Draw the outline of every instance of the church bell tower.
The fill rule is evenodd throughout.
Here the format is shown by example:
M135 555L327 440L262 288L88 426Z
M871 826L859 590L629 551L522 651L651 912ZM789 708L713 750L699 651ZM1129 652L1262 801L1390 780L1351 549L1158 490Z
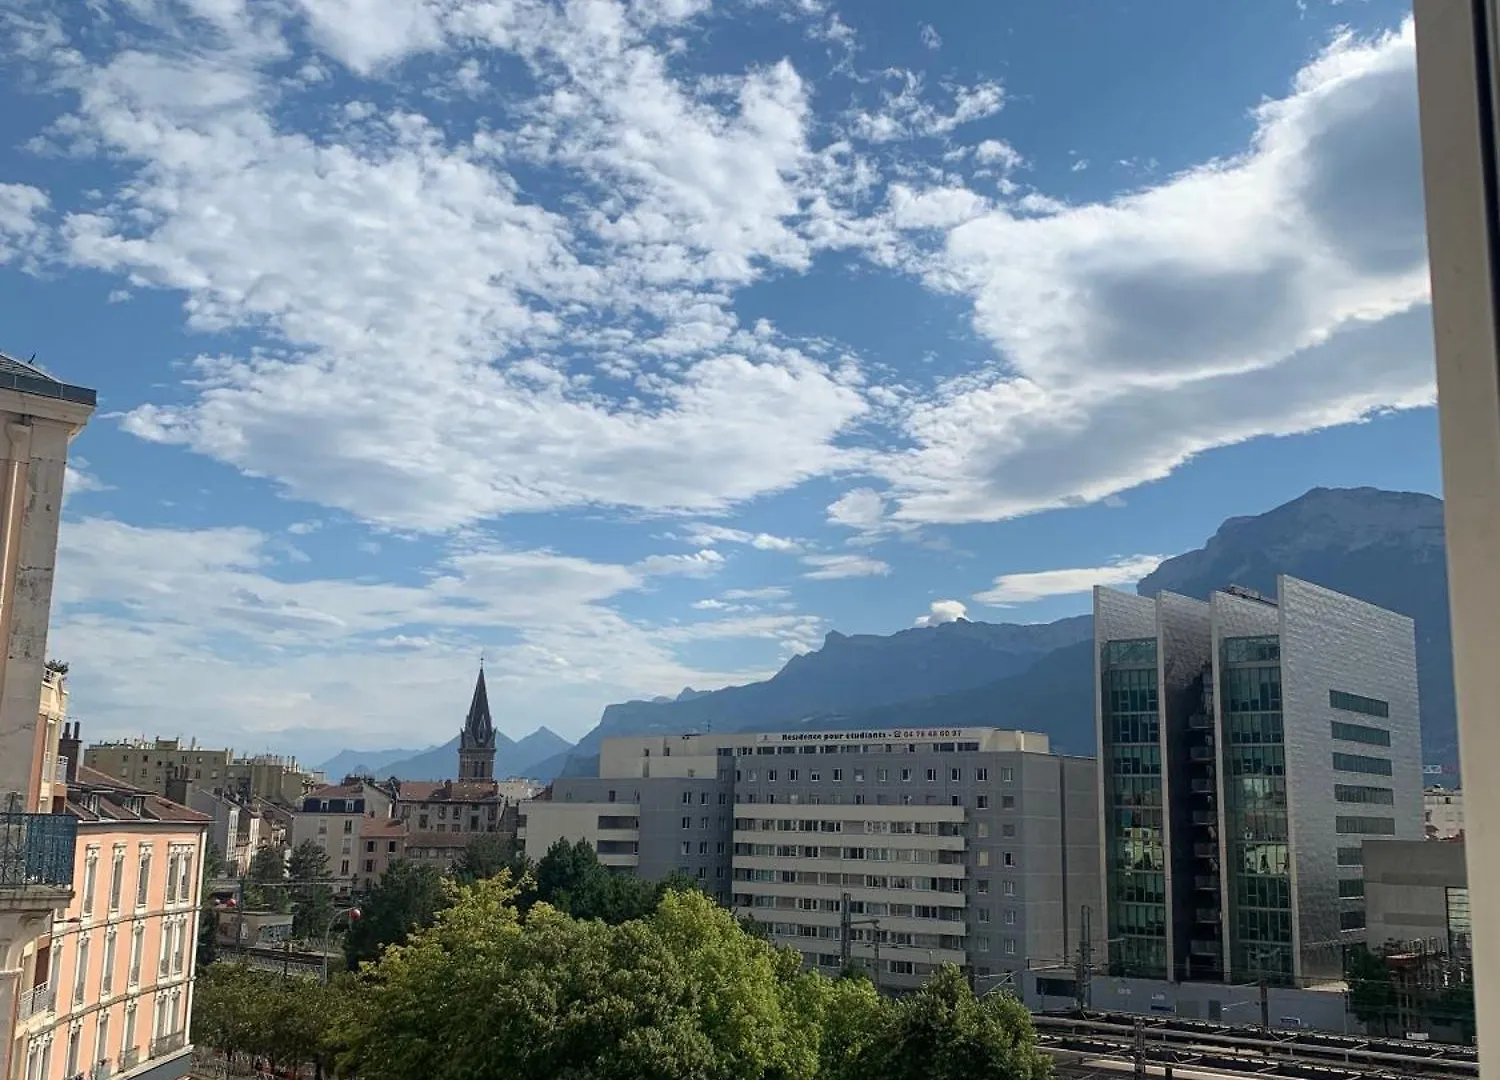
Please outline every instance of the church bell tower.
M494 779L494 762L496 751L496 737L489 706L483 669L481 665L466 720L460 735L459 758L459 780L464 781L489 781Z

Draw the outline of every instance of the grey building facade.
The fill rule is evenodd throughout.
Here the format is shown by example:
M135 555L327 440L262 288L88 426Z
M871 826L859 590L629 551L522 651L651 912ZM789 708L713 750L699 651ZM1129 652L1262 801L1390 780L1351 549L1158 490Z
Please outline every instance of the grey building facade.
M772 941L799 949L809 964L832 972L849 963L866 966L887 990L916 987L936 965L950 961L969 969L979 989L1021 983L1020 972L1039 967L1073 969L1088 916L1100 912L1097 787L1093 760L1053 755L1043 735L986 728L966 729L721 734L605 740L599 778L559 778L547 799L524 804L523 844L534 859L558 836L589 839L607 864L654 878L684 870L737 910L765 924ZM1101 923L1092 918L1094 945L1102 946Z
M1386 841L1370 841L1363 846L1367 944L1374 950L1393 945L1409 949L1421 947L1429 952L1445 952L1454 957L1471 956L1471 927L1465 845L1462 841Z
M1284 575L1274 600L1239 589L1216 593L1206 602L1165 593L1151 598L1095 589L1097 719L1100 743L1101 869L1108 930L1110 975L1176 982L1259 979L1301 985L1340 977L1344 945L1363 940L1365 915L1360 864L1363 839L1422 837L1422 787L1413 624L1403 616Z

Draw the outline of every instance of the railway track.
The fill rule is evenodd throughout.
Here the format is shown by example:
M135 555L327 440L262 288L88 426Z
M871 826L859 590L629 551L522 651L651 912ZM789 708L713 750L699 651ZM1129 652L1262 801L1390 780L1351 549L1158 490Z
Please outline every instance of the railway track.
M1137 1017L1116 1014L1099 1017L1041 1015L1034 1017L1041 1043L1061 1063L1135 1061L1138 1026L1141 1032L1144 1059L1163 1076L1167 1065L1173 1066L1174 1077L1195 1072L1289 1078L1293 1080L1353 1080L1357 1078L1424 1078L1428 1080L1471 1080L1479 1075L1478 1057L1471 1048L1397 1040L1360 1038L1302 1032L1270 1032L1168 1018Z

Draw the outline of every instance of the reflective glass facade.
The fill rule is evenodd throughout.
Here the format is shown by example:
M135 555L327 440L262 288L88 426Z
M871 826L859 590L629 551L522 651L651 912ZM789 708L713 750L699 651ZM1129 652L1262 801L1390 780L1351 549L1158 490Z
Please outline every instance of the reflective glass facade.
M1279 979L1290 978L1293 969L1292 904L1286 794L1286 767L1279 642L1273 635L1223 640L1220 671L1222 708L1227 878L1231 923L1231 970Z
M1116 974L1144 977L1166 977L1167 969L1166 847L1163 818L1162 755L1159 725L1157 649L1155 638L1105 642L1101 650L1103 747L1109 933L1111 970Z

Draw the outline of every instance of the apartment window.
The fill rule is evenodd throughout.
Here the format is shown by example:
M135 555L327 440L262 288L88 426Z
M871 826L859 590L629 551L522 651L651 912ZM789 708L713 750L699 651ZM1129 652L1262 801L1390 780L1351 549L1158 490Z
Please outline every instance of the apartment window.
M788 769L788 782L796 782L799 777L799 771L796 769Z
M910 782L912 775L912 770L909 768L902 768L900 771L900 778L902 782Z
M977 952L990 952L990 938L986 935L978 935L976 938Z
M1015 796L1011 795L1001 795L1001 809L1011 810L1015 808Z
M989 825L985 822L979 822L976 826L976 833L978 838L987 838L989 835Z
M978 795L976 798L976 807L981 810L989 808L989 799L987 795Z
M81 1023L76 1023L70 1026L68 1038L66 1065L66 1075L71 1078L79 1075L82 1033Z
M1366 912L1362 909L1340 912L1340 930L1358 930L1366 928Z
M137 924L132 931L132 936L128 982L132 986L138 985L140 981L144 942L144 926Z
M977 891L981 894L987 894L990 890L990 880L986 878L977 879Z
M691 854L692 845L691 841L680 841L680 854L686 856Z
M106 1063L109 1058L108 1048L109 1024L109 1013L102 1010L98 1015L96 1033L96 1042L95 1059L96 1063Z
M955 783L961 781L961 769L957 768L952 768L950 771L950 780Z
M1002 895L1012 897L1016 895L1015 882L1007 880L1002 882Z
M821 782L821 770L810 770L809 778L810 782Z
M977 921L981 923L987 923L991 921L991 910L987 907L981 907L976 909L977 917Z
M988 782L988 771L987 767L981 767L975 769L975 779L979 782Z
M1012 838L1016 836L1016 825L1011 822L1006 822L1001 825L1001 836L1007 838Z
M844 770L835 768L837 769L832 769L831 778L833 782L841 782L843 778L842 774Z
M1331 721L1332 738L1339 740L1361 743L1368 745L1390 747L1391 737L1389 730L1365 725L1335 721Z
M853 769L853 781L857 783L865 782L866 778L866 771L863 767Z
M1386 805L1393 805L1393 789L1380 787L1353 785L1335 785L1335 800L1341 802Z
M180 861L178 899L183 902L191 900L193 896L192 882L193 860L191 852L184 852Z
M907 960L889 960L887 963L887 970L889 974L908 975L914 974L914 962Z
M147 906L152 855L150 848L141 850L139 858L137 892L135 900L135 907L140 908Z
M681 828L685 830L690 829L692 825L692 819L688 816L684 816L681 820Z
M1017 863L1013 852L1007 851L1003 853L1003 865L1006 867L1015 867Z
M342 830L344 834L352 834L352 819L345 819L342 826ZM445 809L440 807L440 816L442 816Z
M1336 832L1340 834L1395 835L1395 818L1387 817L1359 816L1345 816L1341 815L1336 817Z
M368 840L366 843L366 853L373 853L375 850L375 840Z
M690 805L692 802L692 794L689 790L682 793L681 802L685 805Z
M87 974L90 948L90 940L89 936L82 936L78 948L74 982L73 1003L77 1005L83 1003L85 997L86 987L85 983Z
M1015 938L1006 938L1004 941L1004 950L1006 954L1014 955L1017 950L1017 944Z
M1001 781L1005 783L1009 783L1014 781L1014 767L1002 767L1000 771L1001 773Z
M1337 852L1337 866L1361 866L1363 861L1362 854L1362 848L1358 846L1338 847Z
M1004 923L1007 925L1015 925L1017 920L1017 912L1013 909L1006 909L1004 912Z
M930 768L925 771L925 778L927 782L936 782L937 778L937 769Z
M884 783L889 782L889 769L882 767L877 770L877 782Z
M125 855L124 851L116 849L113 856L109 900L109 912L117 912L120 908L124 869Z
M1389 718L1389 704L1385 701L1336 690L1329 690L1329 703L1332 708L1347 711L1355 712L1374 717Z
M341 868L340 872L342 876L347 876L350 871L350 861L344 858L341 862Z
M374 871L374 860L364 860L364 870L366 874L372 874Z
M122 1037L121 1050L122 1058L125 1053L134 1048L135 1035L137 1018L137 1004L134 1000L126 1005L124 1032Z
M725 851L725 843L721 841L716 843L716 854L722 855Z
M116 952L117 930L112 926L106 933L103 954L101 978L101 995L108 996L112 993L114 964Z
M167 868L166 893L166 903L170 904L176 901L177 865L180 857L179 853L174 851L169 853Z
M700 841L698 844L698 855L707 855L708 841Z
M977 865L981 867L985 867L989 866L989 857L990 853L986 850L981 850L977 852Z
M1390 759L1333 752L1332 757L1333 768L1338 771L1355 772L1376 775L1392 776L1392 764Z
M1339 878L1338 883L1338 896L1342 899L1359 899L1365 897L1365 881L1361 878Z

